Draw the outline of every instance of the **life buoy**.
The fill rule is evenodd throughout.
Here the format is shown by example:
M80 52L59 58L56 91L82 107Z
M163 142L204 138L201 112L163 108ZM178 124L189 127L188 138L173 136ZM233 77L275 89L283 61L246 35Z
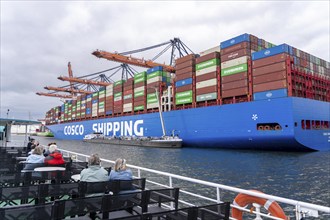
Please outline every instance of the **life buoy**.
M264 207L272 216L277 217L283 219L290 219L285 214L283 210L276 201L272 200L268 200L266 199L253 196L241 193L239 194L238 194L234 200L233 205L237 206L244 207L250 204L256 203ZM241 220L243 219L243 212L240 210L233 207L232 210L232 217L236 219ZM261 192L256 190L252 190L251 191L256 192L263 193Z
M276 130L281 130L281 126L279 125L277 125L273 128Z

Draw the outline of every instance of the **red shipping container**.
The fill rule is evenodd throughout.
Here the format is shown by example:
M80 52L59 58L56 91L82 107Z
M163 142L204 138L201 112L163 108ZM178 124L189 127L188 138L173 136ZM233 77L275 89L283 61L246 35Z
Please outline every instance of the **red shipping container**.
M196 74L192 72L186 72L188 73L181 74L177 75L179 74L176 74L175 81L179 81L185 79L194 77L192 76Z
M242 72L240 73L234 74L226 76L221 77L221 83L226 83L239 80L246 79L248 78L248 76L247 72Z
M183 63L179 64L176 64L176 68L175 66L176 71L183 69L190 66L194 66L195 64L195 60L190 60Z
M279 89L283 88L287 88L287 83L286 79L284 80L275 81L259 84L253 84L253 92L259 92L263 91Z
M221 56L221 62L223 62L238 58L244 56L251 56L251 52L250 49L242 49L237 51L236 51L222 55Z
M183 74L189 72L195 72L195 66L189 66L185 68L180 70L176 71L176 75Z
M196 58L196 64L201 63L205 61L207 61L215 58L220 59L220 53L218 52L212 52L212 53Z
M187 55L183 57L176 59L176 65L183 63L190 60L194 60L195 58L195 54L191 54Z
M147 84L146 80L144 81L142 81L138 83L134 84L134 88L138 88L146 85Z
M208 86L210 87L199 88L201 89L196 89L196 95L208 94L209 93L217 92L217 86Z
M284 62L280 62L282 63L277 63L261 67L257 68L253 68L252 71L252 75L255 76L266 74L274 72L277 72L281 71L286 70L286 63Z
M205 74L197 76L196 77L196 82L199 82L211 79L217 78L217 72L215 71L213 72L212 72Z
M193 88L192 84L188 84L190 85L180 86L182 87L176 87L176 93L177 93L185 91L192 90Z
M258 84L268 82L276 81L286 79L286 71L278 71L280 72L275 72L267 74L257 76L253 76L253 84Z
M227 83L221 85L222 91L236 89L234 88L248 87L248 80L246 79L242 79L244 80L235 81Z
M146 99L146 96L142 95L144 96L135 97L134 100L135 101L142 101Z
M229 97L240 96L247 95L248 93L248 88L246 87L241 87L243 88L239 88L223 91L222 92L222 97L225 98Z
M283 53L264 58L252 61L252 67L254 68L258 68L260 67L269 65L282 62L285 62L286 60L289 56L289 54Z
M244 49L246 50L250 50L250 42L243 41L245 42L242 42L238 44L236 44L232 46L222 49L221 50L220 52L221 56L227 54L232 53L232 52Z

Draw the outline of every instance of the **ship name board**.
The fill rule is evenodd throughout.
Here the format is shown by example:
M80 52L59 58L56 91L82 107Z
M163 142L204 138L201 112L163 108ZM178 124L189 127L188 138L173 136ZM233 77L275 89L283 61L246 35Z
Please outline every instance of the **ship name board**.
M111 122L99 123L94 123L92 126L93 131L96 132L100 132L104 134L106 136L134 136L132 135L139 136L143 136L144 134L142 124L143 126L143 120L137 120L133 122L132 120L130 121Z

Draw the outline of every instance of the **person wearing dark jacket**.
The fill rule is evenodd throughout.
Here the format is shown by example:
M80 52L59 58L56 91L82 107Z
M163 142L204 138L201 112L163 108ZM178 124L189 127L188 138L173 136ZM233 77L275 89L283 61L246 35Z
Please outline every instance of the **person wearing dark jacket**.
M62 153L58 150L56 145L50 145L49 148L49 154L44 160L45 164L48 165L60 165L65 164L65 162L63 158Z

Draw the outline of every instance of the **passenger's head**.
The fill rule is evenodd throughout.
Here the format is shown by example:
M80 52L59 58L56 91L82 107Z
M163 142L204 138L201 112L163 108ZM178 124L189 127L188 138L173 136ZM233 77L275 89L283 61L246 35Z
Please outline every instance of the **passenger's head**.
M121 158L118 158L115 162L115 171L127 170L126 169L126 160Z
M100 165L101 161L101 160L98 154L93 154L89 157L88 164L91 165Z
M49 152L52 153L56 151L57 150L57 146L53 144L49 146Z
M52 142L48 144L48 146L52 145L56 145L56 143L54 142Z
M43 148L40 146L36 146L34 149L32 154L41 155L43 154Z

